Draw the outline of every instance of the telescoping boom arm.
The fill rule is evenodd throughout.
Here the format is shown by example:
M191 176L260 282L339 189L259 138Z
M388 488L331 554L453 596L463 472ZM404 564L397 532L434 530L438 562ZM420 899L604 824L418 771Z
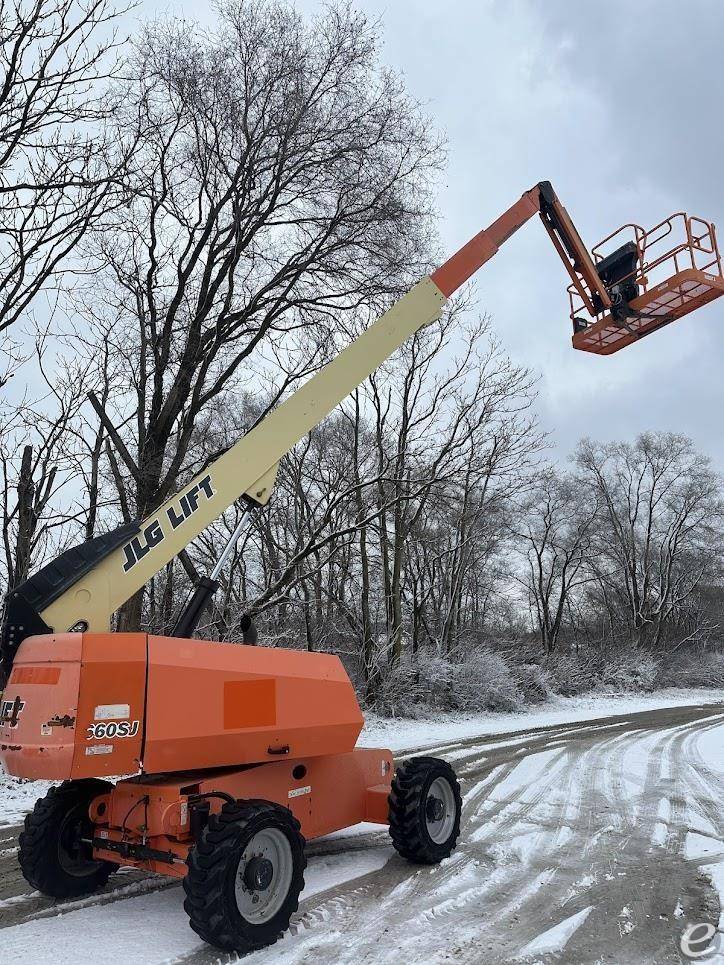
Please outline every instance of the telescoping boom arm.
M569 217L548 182L542 182L527 192L491 225L480 232L433 273L424 278L315 375L183 489L142 522L130 524L66 551L8 594L2 634L2 647L6 671L22 638L32 634L73 630L108 631L113 613L234 502L244 496L262 506L269 498L280 459L418 330L438 318L447 299L484 264L493 257L504 242L535 214L539 214L571 277L573 285L592 315L612 304L589 255Z

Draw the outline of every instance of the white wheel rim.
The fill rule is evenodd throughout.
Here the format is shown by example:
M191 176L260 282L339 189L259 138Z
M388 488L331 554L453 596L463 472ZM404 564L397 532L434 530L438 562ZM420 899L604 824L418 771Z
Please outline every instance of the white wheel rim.
M235 897L238 910L244 919L253 924L261 924L267 922L277 914L287 897L293 879L293 857L290 842L284 833L277 828L266 828L256 833L247 843L238 865L235 880ZM265 888L255 888L248 880L248 873L251 862L255 860L269 862L271 866L271 880Z
M448 840L453 830L457 810L455 796L450 782L444 777L438 777L433 781L428 789L425 802L426 827L431 840L436 844L443 844ZM442 815L437 819L430 816L430 804L436 801L442 802Z

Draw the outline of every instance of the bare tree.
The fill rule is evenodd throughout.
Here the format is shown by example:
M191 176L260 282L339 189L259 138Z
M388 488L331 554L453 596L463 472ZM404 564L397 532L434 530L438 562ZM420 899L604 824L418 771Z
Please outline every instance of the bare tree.
M115 151L106 150L101 127L111 105L102 103L104 83L118 71L114 25L120 13L108 0L0 0L0 332L4 331L28 311L37 295L52 282L94 223L105 213L118 173L119 159Z
M377 380L366 385L282 460L272 503L259 513L224 577L224 586L202 632L225 639L239 638L238 618L245 610L259 617L267 642L302 643L309 649L329 649L346 656L359 671L367 698L373 700L387 669L400 663L406 639L412 639L412 654L424 643L437 652L452 653L466 635L481 631L492 583L484 574L498 551L502 532L502 507L522 485L540 439L529 412L531 383L529 375L511 365L489 336L485 325L468 325L448 315L393 358ZM189 551L195 568L207 573L238 518L234 510L206 532ZM201 440L211 452L237 433L235 422L250 422L266 402L246 399L235 417L220 413L217 433L201 433ZM167 577L158 578L152 599L158 604ZM399 596L391 609L389 591Z
M641 434L634 443L602 444L583 439L577 453L577 462L585 480L601 503L603 525L598 535L595 566L598 581L614 607L624 618L633 644L659 647L667 627L705 579L712 577L720 556L723 514L720 477L686 436L660 432Z
M390 462L386 480L382 472L378 492L380 557L387 614L390 665L395 667L401 658L404 629L404 597L407 541L419 523L442 517L456 525L455 546L450 559L447 614L439 637L445 650L451 649L472 542L476 539L476 524L486 514L492 516L498 503L519 489L531 459L541 443L529 410L533 382L528 372L513 365L490 336L486 321L464 326L454 314L418 334L402 350L396 379L384 368L370 380L379 465ZM459 347L447 367L440 368L440 355L454 351ZM387 502L394 506L390 513L384 507Z
M118 140L138 142L134 166L126 178L127 206L97 246L106 267L81 310L87 321L110 330L114 355L125 360L126 388L96 407L113 446L120 499L139 517L151 512L175 488L192 463L195 429L214 402L254 390L265 358L283 371L269 404L273 404L294 381L324 360L344 314L379 305L409 285L411 274L424 270L428 239L427 178L440 162L440 148L397 78L377 65L374 29L347 7L331 8L308 24L291 7L273 3L242 2L223 5L216 31L190 30L188 23L168 22L149 29L137 49L135 90L117 116ZM124 627L139 623L139 595L124 609Z
M0 434L0 501L2 508L2 574L5 587L11 589L27 577L32 566L36 565L77 534L86 511L85 494L76 484L75 467L78 459L75 424L85 396L86 384L83 370L77 365L51 367L46 371L44 345L36 345L36 366L44 382L44 393L35 400L22 400L3 424Z
M591 568L598 515L598 493L571 475L565 475L550 469L543 472L516 512L511 528L514 539L514 549L524 558L523 568L517 579L525 589L543 650L550 654L556 649L566 613L575 592L595 579Z

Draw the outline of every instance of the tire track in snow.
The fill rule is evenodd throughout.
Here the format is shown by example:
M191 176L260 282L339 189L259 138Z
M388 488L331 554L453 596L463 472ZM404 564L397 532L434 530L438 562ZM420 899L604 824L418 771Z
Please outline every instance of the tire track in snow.
M605 877L612 842L600 839L610 820L601 802L617 817L613 849L624 854L637 824L637 814L627 798L626 755L645 738L651 743L651 734L642 730L630 735L613 735L602 740L582 740L588 747L580 755L568 754L563 762L566 772L557 771L530 796L525 788L508 793L492 806L484 807L481 800L495 797L495 787L504 783L516 770L509 766L500 770L493 782L484 780L466 796L466 809L481 801L466 823L467 833L495 815L503 815L497 829L492 821L486 842L504 827L506 836L536 824L544 826L536 844L518 869L497 867L477 888L460 873L437 880L432 869L427 889L399 887L387 902L376 901L374 910L355 908L351 920L338 921L330 925L339 941L330 955L328 937L309 936L309 941L289 951L281 961L393 961L403 946L408 960L414 955L416 942L398 935L403 924L425 931L426 922L436 935L428 934L425 945L427 960L435 961L434 949L442 939L446 948L460 949L451 957L465 960L463 936L470 929L477 935L469 950L469 960L478 962L486 941L494 951L493 961L515 960L515 950L537 936L555 904L549 893L552 884L570 898L562 918L591 907L591 896L583 886L574 900L559 878L568 877L573 885L593 869L590 879L603 902L606 890L618 892L627 887L629 870L613 874L615 889ZM646 801L649 789L658 787L658 767L642 775L640 796ZM573 822L576 831L558 848L560 824ZM587 864L580 868L580 853L590 844L592 828L600 835L589 851ZM384 950L380 950L380 920L394 934L386 939ZM620 940L616 918L623 904L606 916ZM353 944L354 956L339 956L349 937ZM424 895L424 907L413 918L410 907ZM477 901L484 898L486 917L482 922ZM600 780L607 772L615 774L613 783ZM548 807L541 816L541 808L549 791ZM560 821L551 820L551 812L558 810ZM463 842L459 850L471 851L470 845ZM480 869L484 875L486 862L480 859ZM519 808L505 810L517 800ZM504 933L514 925L514 936ZM389 910L397 902L397 915ZM538 871L541 862L549 867ZM504 927L495 927L502 918ZM663 758L666 750L656 751ZM385 948L394 948L394 956Z
M658 926L669 944L660 960L648 954L659 947L641 923L658 902L668 902L668 892L646 894L652 878L662 879L683 895L685 914L707 914L703 885L697 892L691 881L697 867L683 858L687 824L686 797L702 802L701 813L719 830L711 807L722 792L722 777L710 768L696 746L701 735L722 724L721 709L701 706L654 712L486 738L470 738L445 745L460 769L464 794L463 832L458 850L447 862L433 868L412 866L393 853L383 867L304 899L288 936L272 948L244 958L244 963L354 962L445 961L515 961L520 949L550 926L593 908L569 941L570 962L595 961L592 948L615 941L619 961L669 961L675 931L688 918ZM385 830L312 842L309 851L320 856L378 847L386 838ZM662 799L669 802L671 813L667 850L651 843L651 835ZM236 959L199 946L179 961L193 965ZM631 904L634 929L622 937L617 922L622 907ZM88 898L90 904L125 899L127 895ZM168 882L162 878L147 884L151 890ZM2 848L16 846L9 834Z

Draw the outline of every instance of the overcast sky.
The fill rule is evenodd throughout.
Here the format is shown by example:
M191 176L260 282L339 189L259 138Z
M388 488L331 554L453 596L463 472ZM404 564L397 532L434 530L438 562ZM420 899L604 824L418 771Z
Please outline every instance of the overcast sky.
M679 209L722 223L724 247L724 131L721 108L724 72L724 0L610 0L606 3L566 0L357 0L358 6L383 23L383 60L404 74L410 93L422 102L448 139L449 165L439 190L440 234L450 253L541 179L551 180L589 246L629 220L649 227ZM495 331L512 357L540 374L540 415L562 457L584 433L600 438L628 438L646 429L668 429L686 433L724 470L724 378L724 298L609 359L571 350L565 272L541 225L533 220L479 273L476 290L479 308L491 314ZM169 10L210 18L211 4L181 0L164 6L145 0L144 13ZM315 10L316 0L297 0L300 9Z

